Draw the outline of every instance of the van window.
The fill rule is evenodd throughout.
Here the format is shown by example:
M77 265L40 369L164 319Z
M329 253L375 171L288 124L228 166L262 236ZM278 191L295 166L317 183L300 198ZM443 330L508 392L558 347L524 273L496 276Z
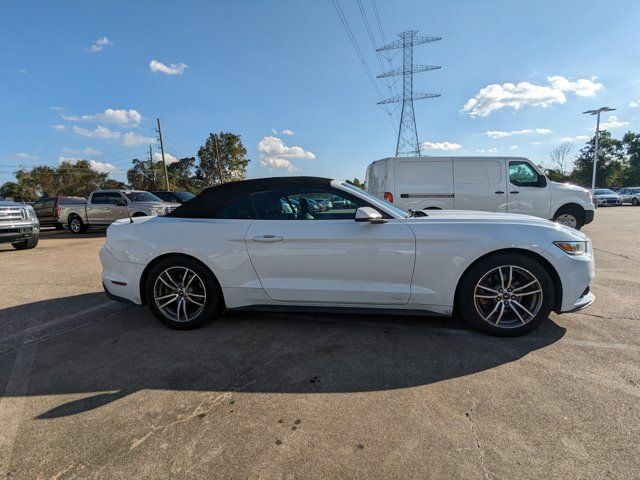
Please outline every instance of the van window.
M502 164L498 161L472 160L466 161L454 160L454 177L456 184L495 184L502 182Z
M516 186L538 186L539 182L539 175L533 168L533 167L526 162L520 161L513 161L509 163L509 181Z
M379 197L383 196L385 189L385 185L387 170L387 161L380 161L369 166L367 170L366 183L366 190L371 193Z

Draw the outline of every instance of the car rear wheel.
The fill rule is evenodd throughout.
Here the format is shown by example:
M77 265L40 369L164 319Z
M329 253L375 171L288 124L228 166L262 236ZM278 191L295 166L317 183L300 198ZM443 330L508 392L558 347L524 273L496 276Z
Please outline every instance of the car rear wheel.
M12 245L16 250L20 250L31 249L36 247L39 241L39 235L33 235L33 236L23 241L12 243Z
M164 324L174 329L191 329L199 327L212 319L220 309L221 304L215 279L209 270L197 261L186 257L177 256L165 259L156 264L149 273L146 284L146 297L149 305L155 316Z
M458 292L458 306L465 320L474 327L496 336L519 336L535 329L549 316L554 304L554 291L552 279L544 267L534 259L520 254L506 254L488 257L472 266L462 279Z
M85 232L86 231L86 227L79 216L75 215L69 219L69 227L73 234L80 234Z
M583 226L584 220L584 213L577 208L573 207L561 207L556 214L553 219L555 222L574 229L579 230Z
M639 202L638 198L633 198L632 201L632 205L634 206L636 206L640 205L640 200Z

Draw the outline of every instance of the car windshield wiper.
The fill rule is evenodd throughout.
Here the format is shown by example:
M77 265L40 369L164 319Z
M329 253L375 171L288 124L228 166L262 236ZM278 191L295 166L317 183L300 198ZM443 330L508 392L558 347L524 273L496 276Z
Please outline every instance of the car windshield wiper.
M416 217L421 217L428 216L428 214L422 210L417 210L409 209L409 214L407 217L407 218Z

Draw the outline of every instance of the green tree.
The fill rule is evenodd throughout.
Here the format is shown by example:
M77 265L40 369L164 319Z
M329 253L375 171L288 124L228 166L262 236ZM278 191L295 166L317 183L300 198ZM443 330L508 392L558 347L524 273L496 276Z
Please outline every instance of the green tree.
M0 196L6 198L10 197L16 200L20 199L20 192L18 183L9 181L3 184L0 188Z
M142 190L157 190L164 189L164 174L161 162L154 162L151 164L147 161L143 161L136 158L131 161L133 165L127 172L127 180L132 188Z
M352 180L347 179L346 182L348 183L364 190L365 188L365 183L360 181L358 178L355 178Z
M631 186L640 186L640 134L631 132L629 131L624 135L622 140L627 156L627 168L624 177L624 184Z
M198 182L202 188L208 187L225 182L241 180L246 179L246 169L250 160L246 158L247 152L241 141L240 136L227 132L211 133L205 143L198 151L199 162L196 168L196 177ZM222 179L219 178L217 155L218 150L219 151L222 174ZM216 150L216 140L218 148Z
M610 187L619 186L624 183L624 176L626 165L626 156L622 141L612 138L610 131L603 131L599 134L598 151L598 161L596 171L596 186L603 187ZM580 154L575 161L575 167L570 176L572 181L584 186L590 188L593 168L594 144L594 137L580 150Z
M195 167L196 161L195 157L186 157L172 163L167 166L168 174L171 186L175 191L187 191L196 194L201 190L198 185L195 174Z

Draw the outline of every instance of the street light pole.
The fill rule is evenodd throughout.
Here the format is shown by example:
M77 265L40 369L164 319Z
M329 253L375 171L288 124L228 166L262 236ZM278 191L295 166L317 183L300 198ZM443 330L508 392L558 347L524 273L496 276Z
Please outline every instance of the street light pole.
M594 156L592 178L591 190L593 195L595 189L596 179L596 175L598 156L599 124L600 126L600 114L603 112L608 112L616 110L615 108L606 107L602 107L596 110L591 110L583 112L583 114L588 114L597 116L594 146Z

